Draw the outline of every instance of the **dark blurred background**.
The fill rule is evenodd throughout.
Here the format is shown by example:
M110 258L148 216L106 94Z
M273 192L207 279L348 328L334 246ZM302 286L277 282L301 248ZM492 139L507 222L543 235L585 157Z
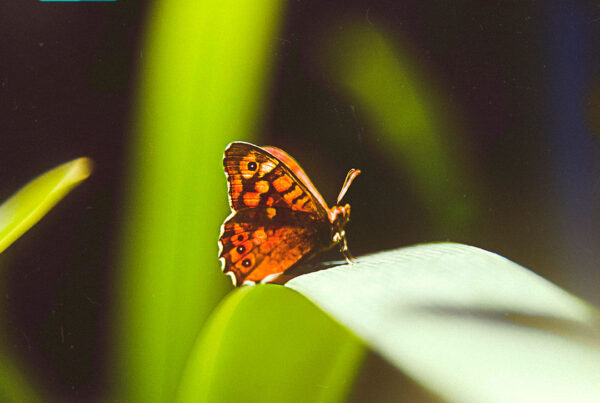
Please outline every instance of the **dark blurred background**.
M351 251L357 255L419 243L450 240L470 244L504 255L593 303L600 304L598 263L600 180L599 148L600 112L600 4L589 1L541 2L537 1L437 3L413 1L297 1L287 2L277 45L269 98L261 124L262 143L284 148L299 161L328 201L333 202L348 168L362 168L363 172L347 196L353 214L349 232ZM9 343L34 367L36 376L48 389L70 400L101 398L107 382L106 348L109 331L114 257L138 75L144 56L142 49L145 21L151 1L110 3L77 3L1 2L0 7L0 196L3 200L36 175L60 163L85 154L95 161L95 174L2 256ZM436 192L420 192L409 169L398 168L404 154L394 155L375 120L325 65L345 45L337 36L357 25L377 28L418 74L423 91L443 117L435 127L441 142L451 148L459 179L432 178L433 183L447 183L452 202L466 210L451 216L436 213ZM422 157L423 167L435 162Z

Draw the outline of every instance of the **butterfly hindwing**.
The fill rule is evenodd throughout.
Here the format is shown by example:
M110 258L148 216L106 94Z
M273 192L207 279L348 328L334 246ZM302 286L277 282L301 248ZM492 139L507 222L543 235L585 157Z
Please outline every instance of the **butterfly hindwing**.
M308 257L317 250L323 236L327 236L327 226L317 225L318 221L314 214L296 211L289 209L279 210L271 208L248 208L235 212L223 225L221 235L219 240L220 252L219 256L222 260L224 272L233 275L235 284L253 283L272 280L302 259Z
M247 208L264 208L288 209L315 214L320 217L327 217L327 207L311 183L309 187L298 178L286 164L270 153L249 143L239 142L232 142L225 151L223 162L229 186L229 197L232 210L237 211Z

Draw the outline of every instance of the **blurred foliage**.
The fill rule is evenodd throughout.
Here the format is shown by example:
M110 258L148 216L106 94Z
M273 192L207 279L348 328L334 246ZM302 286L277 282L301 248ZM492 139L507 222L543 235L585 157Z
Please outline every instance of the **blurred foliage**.
M23 187L0 206L0 254L41 219L53 207L73 189L88 177L91 172L91 161L86 158L80 158L63 164L41 175L30 182ZM43 401L36 393L40 392L33 386L32 379L14 355L14 351L8 348L10 344L3 335L0 340L0 400L11 402L24 402ZM4 315L0 313L0 326L5 327Z
M448 108L443 107L444 99L432 88L427 88L431 80L424 76L421 66L417 66L409 51L396 42L392 42L389 35L375 27L357 23L351 24L343 31L332 35L323 57L324 67L330 71L331 79L345 89L351 99L356 102L358 113L364 114L378 134L377 139L365 138L375 146L399 169L398 173L409 180L430 214L432 224L440 235L447 234L448 228L468 228L477 216L479 208L473 174L466 169L465 163L464 146L456 132L455 123L447 114Z
M192 354L184 375L178 401L186 402L335 402L345 401L365 352L358 339L328 317L298 293L277 285L258 285L235 290L221 305L205 328Z

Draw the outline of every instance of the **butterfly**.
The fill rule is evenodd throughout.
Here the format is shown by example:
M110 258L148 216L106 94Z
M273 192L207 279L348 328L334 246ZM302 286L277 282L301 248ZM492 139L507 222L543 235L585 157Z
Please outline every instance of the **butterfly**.
M350 218L350 204L339 204L353 180L361 173L359 169L350 169L334 206L330 209L301 167L289 154L278 148L269 146L261 147L245 142L232 142L225 149L223 163L228 186L229 201L232 212L222 225L219 240L219 255L224 273L230 276L234 286L272 282L293 266L337 245L347 261L351 263L354 258L350 255L344 229Z

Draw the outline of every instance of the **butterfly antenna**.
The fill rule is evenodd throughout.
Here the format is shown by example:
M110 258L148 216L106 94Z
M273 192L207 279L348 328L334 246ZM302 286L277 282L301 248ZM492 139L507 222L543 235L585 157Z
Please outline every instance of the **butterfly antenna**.
M353 181L361 172L359 169L351 169L348 173L346 177L345 181L339 194L337 199L337 203L335 204L339 205L342 199L346 193L349 187Z

